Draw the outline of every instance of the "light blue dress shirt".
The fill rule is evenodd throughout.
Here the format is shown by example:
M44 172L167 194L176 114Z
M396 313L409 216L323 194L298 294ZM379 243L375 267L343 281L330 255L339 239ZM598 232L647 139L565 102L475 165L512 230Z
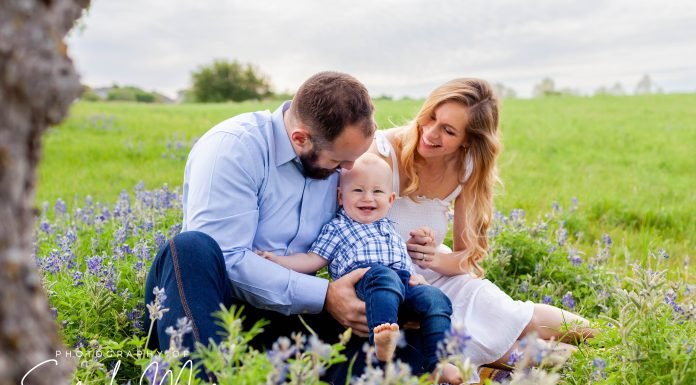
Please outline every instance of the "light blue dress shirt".
M248 113L225 120L208 131L194 146L189 155L185 169L183 199L183 231L201 231L215 239L223 252L228 276L232 284L234 296L256 307L272 310L285 314L318 313L323 307L328 284L327 280L293 271L269 261L255 254L254 250L270 251L279 256L306 252L317 237L322 227L335 216L338 172L325 180L306 179L301 171L301 164L292 146L284 125L283 114L291 104L287 101L272 114L268 111Z

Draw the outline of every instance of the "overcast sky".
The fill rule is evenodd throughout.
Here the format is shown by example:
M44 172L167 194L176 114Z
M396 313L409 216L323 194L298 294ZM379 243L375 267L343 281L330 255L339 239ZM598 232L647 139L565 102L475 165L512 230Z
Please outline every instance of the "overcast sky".
M632 93L639 79L646 73L666 92L696 92L696 4L692 0L522 1L360 0L336 1L286 0L282 1L248 0L93 0L91 9L82 21L82 28L71 33L67 43L85 84L96 87L114 84L133 85L174 96L177 90L189 87L191 71L216 59L236 60L253 63L269 76L276 91L293 91L304 79L321 70L337 70L354 75L364 83L373 95L424 97L434 86L455 77L480 77L512 87L522 96L529 96L535 84L547 76L555 80L557 87L570 87L586 93L621 81L625 90Z

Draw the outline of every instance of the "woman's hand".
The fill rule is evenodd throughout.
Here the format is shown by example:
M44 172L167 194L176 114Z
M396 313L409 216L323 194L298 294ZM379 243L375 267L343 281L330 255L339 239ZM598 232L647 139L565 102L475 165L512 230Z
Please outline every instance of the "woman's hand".
M434 231L427 227L422 227L412 231L409 233L411 237L406 241L408 252L414 263L421 268L428 269L432 266L436 253L436 246L434 242Z

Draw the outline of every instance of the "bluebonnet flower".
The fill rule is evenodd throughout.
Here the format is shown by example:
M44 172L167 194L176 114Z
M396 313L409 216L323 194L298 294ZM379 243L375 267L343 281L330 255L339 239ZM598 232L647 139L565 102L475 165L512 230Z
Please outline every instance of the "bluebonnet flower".
M596 380L598 380L602 378L606 378L606 373L605 375L604 370L606 367L606 361L601 358L594 358L593 361L593 366L594 368L592 373L592 377Z
M62 215L66 214L67 210L67 207L65 202L60 198L58 198L55 204L54 209L56 215Z
M154 300L149 304L146 305L149 313L149 317L151 321L161 320L164 314L170 310L168 308L164 308L163 305L167 297L164 290L157 287L153 287L153 293L155 296Z
M523 359L524 355L524 352L516 349L510 353L507 365L513 366L518 362Z
M549 305L553 303L553 299L552 297L548 295L544 295L542 301L542 303L547 304Z
M568 252L568 257L570 261L570 263L574 266L578 266L582 264L583 263L582 259L579 255L579 254L578 250L569 247Z
M168 376L172 376L170 369L169 371L170 364L166 361L159 355L155 355L157 356L153 356L144 373L144 377L148 380L150 384L161 384L168 383L164 379Z
M572 294L571 292L567 292L562 298L562 302L563 306L572 310L575 309L576 304Z
M181 232L181 227L182 227L181 223L179 223L174 225L169 228L169 237L172 238Z
M108 278L104 283L105 288L109 290L113 293L116 293L117 289L114 281L113 278Z
M51 233L51 226L47 219L42 219L40 223L40 229L44 232L48 234L49 233Z
M510 220L513 222L520 222L524 219L525 215L525 211L521 209L512 209L510 215Z
M87 341L83 336L79 335L74 345L73 344L73 348L78 349L82 348L87 346Z
M321 341L316 335L312 334L309 338L308 343L308 347L307 345L306 351L314 354L323 359L328 359L332 352L332 346Z
M82 278L83 274L79 271L75 271L72 276L74 282L74 286L78 287L82 285L83 285Z
M158 230L155 235L154 237L154 241L157 248L161 247L163 243L164 243L166 239L164 235L161 231Z
M555 200L552 204L552 209L553 213L558 213L561 209L560 204L556 201Z
M561 226L556 232L556 240L559 246L564 246L568 238L568 232L561 224Z
M272 349L267 352L268 357L273 367L272 371L269 374L268 382L275 384L284 384L289 371L289 367L287 361L296 353L296 348L292 343L290 339L286 337L280 337L277 341L272 344Z
M603 240L604 244L606 247L610 247L612 244L612 240L609 234L604 234L603 236Z
M677 295L674 291L670 289L665 294L665 303L671 306L672 306L673 310L675 313L684 314L684 310L676 301Z
M178 354L187 355L189 350L183 346L183 340L184 336L192 331L192 322L187 317L183 317L178 319L175 327L170 326L165 329L165 333L170 336L170 342L169 347L165 353L165 354L170 355L180 355Z
M59 258L58 251L54 249L49 254L45 259L44 264L44 270L50 273L56 273L60 272L61 268L60 260Z
M87 266L88 270L92 275L99 276L101 272L102 264L102 260L103 260L101 256L92 256L87 262Z
M468 342L472 338L465 331L464 325L457 324L453 324L450 330L446 334L445 339L439 343L438 357L445 358L457 355L464 355Z
M529 290L529 286L528 282L525 281L521 283L518 288L518 292L523 293L527 293Z

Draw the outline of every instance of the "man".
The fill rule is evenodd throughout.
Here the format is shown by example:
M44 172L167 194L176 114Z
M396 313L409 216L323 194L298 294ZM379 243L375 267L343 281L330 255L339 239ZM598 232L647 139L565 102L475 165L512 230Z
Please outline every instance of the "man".
M184 338L184 345L193 351L194 341L207 344L209 339L220 342L219 327L211 314L221 306L246 305L244 314L249 325L261 318L270 320L273 328L254 339L260 347L267 347L281 335L289 335L292 330L305 331L295 314L314 314L305 318L326 341L337 338L342 325L366 334L368 330L364 303L357 298L354 287L366 271L362 268L332 282L310 275L298 273L271 262L255 254L256 250L271 251L278 255L305 252L317 237L322 226L335 216L338 168L350 169L354 161L370 147L375 129L373 117L374 108L365 87L353 77L342 73L324 72L313 76L302 85L291 102L285 102L273 114L266 111L243 114L224 121L211 129L193 147L185 168L183 199L183 231L161 248L149 272L146 284L146 304L153 300L153 287L164 288L167 298L164 305L170 309L156 324L150 346L166 350L169 339L164 330L184 316L192 321L193 331Z

